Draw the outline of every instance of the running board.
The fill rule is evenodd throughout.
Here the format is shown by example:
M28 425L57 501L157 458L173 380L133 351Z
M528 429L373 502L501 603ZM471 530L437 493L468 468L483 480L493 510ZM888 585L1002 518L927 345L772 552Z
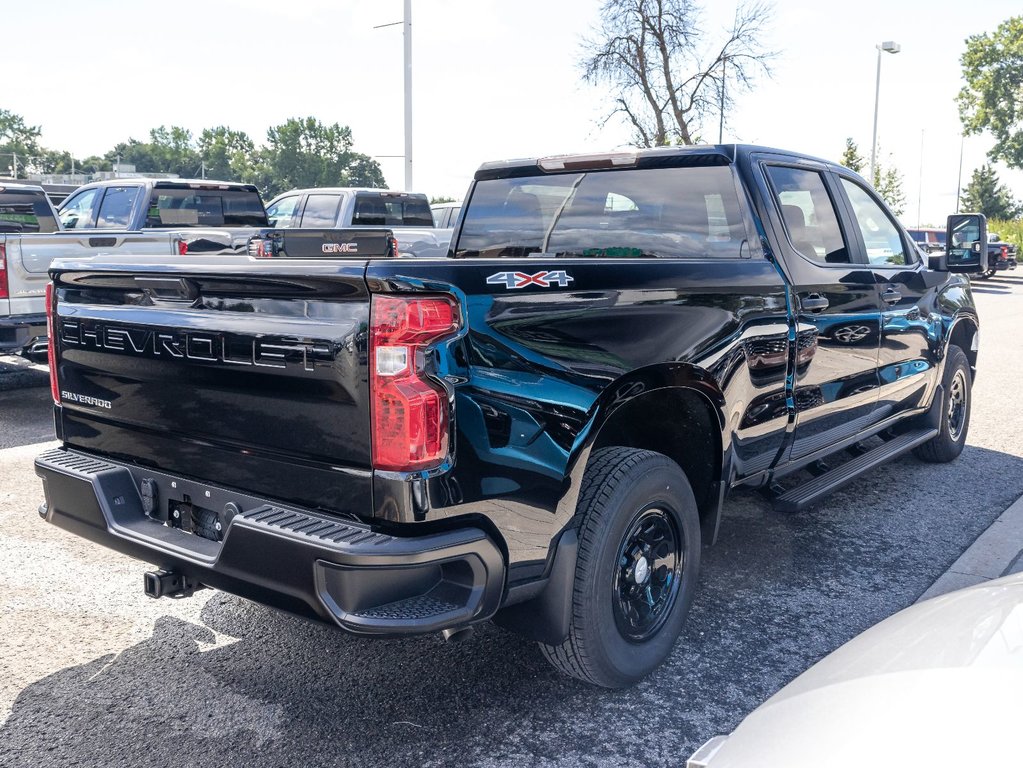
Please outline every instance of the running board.
M804 483L777 497L774 504L777 509L787 512L797 512L806 509L827 495L841 488L861 475L910 450L926 442L939 433L936 428L924 428L905 433Z

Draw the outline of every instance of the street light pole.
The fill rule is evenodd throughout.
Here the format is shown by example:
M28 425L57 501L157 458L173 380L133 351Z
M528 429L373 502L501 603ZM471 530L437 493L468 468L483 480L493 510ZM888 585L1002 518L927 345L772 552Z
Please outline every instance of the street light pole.
M873 131L871 151L870 172L869 182L874 185L876 162L877 134L881 64L881 56L882 52L886 52L894 54L900 52L901 47L898 43L891 41L886 41L876 46L878 52L877 61L874 116L873 121Z
M412 142L412 43L411 20L411 0L404 0L404 95L405 167L405 192L411 192L413 187Z

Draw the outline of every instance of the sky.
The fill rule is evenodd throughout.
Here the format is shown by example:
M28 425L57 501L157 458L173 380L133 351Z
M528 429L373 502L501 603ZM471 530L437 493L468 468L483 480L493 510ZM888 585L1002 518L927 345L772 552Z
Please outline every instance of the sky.
M355 149L378 159L390 187L404 185L403 50L402 26L374 27L402 20L403 0L177 0L173 4L140 3L135 0L52 1L4 4L0 66L6 71L0 105L42 128L41 144L83 157L103 153L128 137L145 140L153 126L181 125L198 134L205 127L226 125L264 143L267 129L291 117L310 116L352 127ZM941 224L954 211L962 146L962 185L983 162L993 141L985 135L962 139L955 98L962 85L959 60L968 36L989 31L1020 10L1018 0L858 0L842 6L819 0L776 0L764 46L777 52L770 76L759 77L751 91L739 95L726 118L724 141L762 144L838 160L850 136L869 160L879 42L892 39L902 46L900 54L883 54L879 109L879 161L902 172L906 199L904 224ZM611 150L628 145L631 132L615 119L605 124L609 93L581 81L582 38L593 33L601 4L596 0L412 0L413 188L434 197L462 198L478 165L489 160ZM712 46L732 19L734 4L718 0L705 3L700 38ZM1001 180L1023 199L1023 173L995 165ZM716 141L716 114L699 133Z

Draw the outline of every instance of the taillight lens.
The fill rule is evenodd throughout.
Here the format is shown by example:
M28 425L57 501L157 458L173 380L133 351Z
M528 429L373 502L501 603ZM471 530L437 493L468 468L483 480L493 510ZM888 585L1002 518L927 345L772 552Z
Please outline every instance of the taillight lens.
M52 399L55 404L60 403L57 375L57 366L55 332L56 326L54 316L55 312L54 285L51 281L46 285L45 302L47 321L48 365Z
M1002 246L1001 247L1001 258L1003 259L1007 259L1008 257L1008 246L1004 245Z
M424 347L456 332L459 324L457 305L448 297L377 296L372 301L370 340L370 379L372 398L372 455L374 468L401 471L416 471L439 465L447 457L449 437L449 409L447 393L439 383L430 379L424 372L425 355Z
M0 299L5 299L9 298L9 291L6 258L6 248L5 244L0 244Z
M179 255L187 255L188 251L188 243L184 240L178 240L177 246Z

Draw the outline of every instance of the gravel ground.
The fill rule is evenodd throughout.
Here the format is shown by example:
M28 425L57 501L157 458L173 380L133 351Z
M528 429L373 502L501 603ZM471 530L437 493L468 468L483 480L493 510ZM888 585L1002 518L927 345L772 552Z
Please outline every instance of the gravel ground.
M810 664L874 622L912 603L1008 505L1023 493L1023 414L1014 402L1023 355L1016 331L1023 319L1023 278L1001 278L977 285L983 325L981 358L968 448L954 465L926 465L909 456L881 468L805 514L780 515L755 493L739 493L728 501L719 545L705 551L702 583L681 642L665 667L631 690L602 691L560 676L545 664L537 648L489 624L460 644L444 644L437 636L397 641L364 641L209 590L185 601L148 600L141 591L144 566L43 524L34 512L42 495L30 461L44 446L11 444L0 451L0 766L132 765L167 766L393 765L464 766L622 765L677 766L708 736L730 730L755 706ZM43 387L38 420L13 418L14 430L49 430L48 391ZM11 429L13 399L0 400L0 434Z

